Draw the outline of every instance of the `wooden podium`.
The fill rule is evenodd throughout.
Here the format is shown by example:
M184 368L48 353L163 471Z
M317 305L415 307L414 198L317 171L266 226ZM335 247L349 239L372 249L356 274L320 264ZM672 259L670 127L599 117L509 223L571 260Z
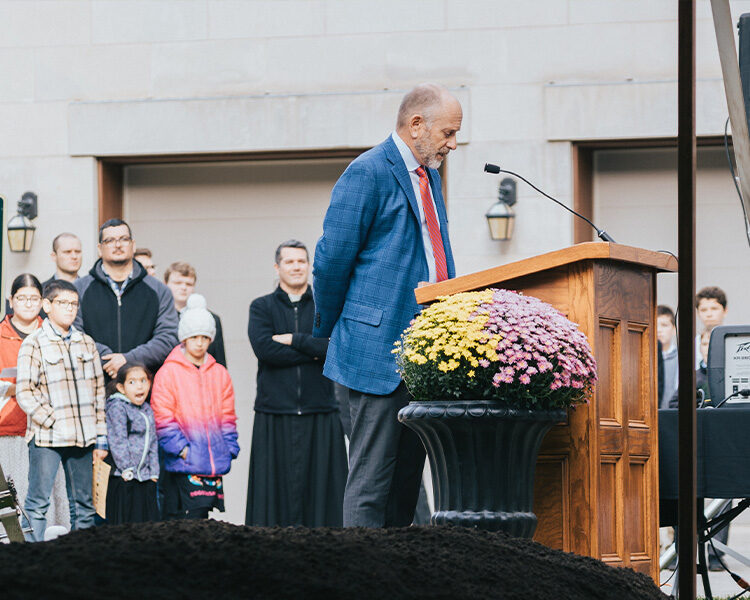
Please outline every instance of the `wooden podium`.
M416 289L417 302L427 304L446 294L495 287L516 290L548 302L578 324L591 344L598 366L598 381L589 404L570 410L569 424L556 426L544 440L537 465L534 507L540 522L534 539L550 547L596 558L614 566L627 566L651 576L657 583L659 574L658 503L658 453L656 364L656 273L677 270L677 260L669 255L617 244L590 242Z

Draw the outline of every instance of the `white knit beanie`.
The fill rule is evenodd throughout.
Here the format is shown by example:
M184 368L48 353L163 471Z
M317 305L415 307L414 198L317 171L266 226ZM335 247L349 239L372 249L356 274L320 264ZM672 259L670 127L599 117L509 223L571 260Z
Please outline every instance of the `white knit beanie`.
M179 320L178 335L179 341L182 342L188 338L199 335L203 335L208 337L213 340L216 334L216 326L214 318L210 312L206 309L206 300L201 294L193 294L187 300L186 307L182 312Z

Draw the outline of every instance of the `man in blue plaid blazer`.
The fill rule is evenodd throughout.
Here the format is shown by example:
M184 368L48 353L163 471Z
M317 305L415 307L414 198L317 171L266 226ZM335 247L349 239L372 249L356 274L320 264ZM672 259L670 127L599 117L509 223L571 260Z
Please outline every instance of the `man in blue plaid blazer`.
M331 338L323 374L349 388L349 405L351 417L350 466L344 501L344 526L408 526L413 520L425 454L417 435L397 422L397 412L411 399L397 371L393 353L394 343L420 310L413 292L420 282L433 282L456 276L438 168L450 150L456 149L456 134L462 123L461 105L444 87L422 83L404 97L399 110L396 129L384 142L353 160L335 186L314 257L313 285L316 308L314 336Z

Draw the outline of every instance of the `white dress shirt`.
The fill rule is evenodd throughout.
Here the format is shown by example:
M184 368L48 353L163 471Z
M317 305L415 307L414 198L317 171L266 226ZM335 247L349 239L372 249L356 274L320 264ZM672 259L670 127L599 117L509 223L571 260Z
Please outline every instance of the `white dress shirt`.
M410 177L418 207L425 256L428 268L428 282L433 283L437 282L436 273L436 267L433 248L425 215L422 203L419 179L416 169L421 166L408 146L400 137L395 130L391 136L400 153ZM431 201L437 218L437 211L434 207L434 201L432 195L431 188L428 186Z

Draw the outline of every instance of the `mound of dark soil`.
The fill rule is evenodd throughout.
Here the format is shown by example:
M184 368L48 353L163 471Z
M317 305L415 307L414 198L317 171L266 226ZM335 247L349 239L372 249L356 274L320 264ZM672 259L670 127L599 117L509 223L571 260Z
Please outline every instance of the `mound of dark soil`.
M490 598L517 599L553 598L559 600L665 598L650 579L631 570L611 568L598 561L549 549L536 543L499 534L456 528L418 527L385 530L353 529L249 528L213 521L178 522L102 527L72 533L47 543L0 546L0 597L7 600L35 598L60 600L97 598L138 600L179 598L246 599L308 598L360 600L373 598L478 599Z

